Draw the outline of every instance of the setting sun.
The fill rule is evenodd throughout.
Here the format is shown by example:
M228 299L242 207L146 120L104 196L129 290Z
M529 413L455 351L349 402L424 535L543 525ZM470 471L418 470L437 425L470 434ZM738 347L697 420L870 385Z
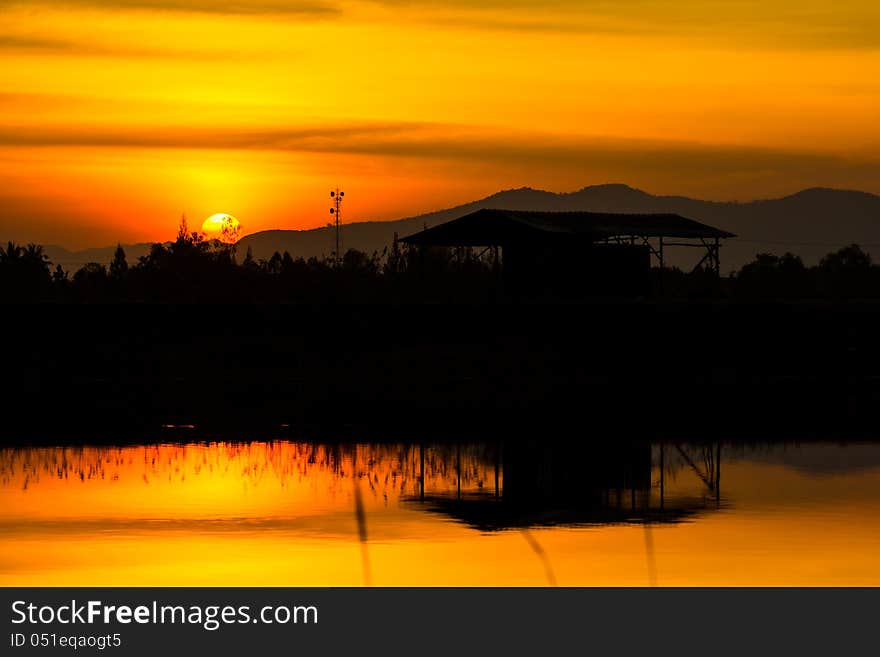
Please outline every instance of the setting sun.
M224 213L216 213L205 219L202 225L202 231L205 237L209 239L217 239L224 242L230 243L234 243L239 239L241 228L240 223L234 216Z

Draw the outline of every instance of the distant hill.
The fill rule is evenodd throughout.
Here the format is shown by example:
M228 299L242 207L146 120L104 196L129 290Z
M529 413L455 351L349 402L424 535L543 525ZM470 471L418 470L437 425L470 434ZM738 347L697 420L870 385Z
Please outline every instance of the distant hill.
M722 251L722 270L726 272L749 261L759 252L782 253L790 251L813 263L830 251L856 242L880 257L880 196L863 192L818 188L808 189L784 198L746 202L719 202L698 200L679 196L655 196L619 183L586 187L576 192L560 194L528 188L503 191L483 199L449 209L395 221L353 223L343 227L344 246L369 252L380 251L391 243L395 232L401 237L483 208L547 211L661 212L675 213L736 233L739 238L727 241ZM333 248L333 228L325 227L311 230L273 230L248 235L239 242L240 254L250 247L257 258L268 258L276 250L306 257L330 253ZM679 248L671 256L671 262L686 265L692 261L696 254Z
M738 238L727 241L722 251L722 269L725 273L749 261L759 252L782 253L790 251L799 255L810 265L830 251L856 242L880 259L880 196L863 192L817 188L808 189L783 198L745 202L720 202L699 200L678 196L655 196L619 183L586 187L571 193L555 193L527 188L503 191L477 201L444 210L388 222L362 222L344 225L342 234L344 247L379 253L391 243L395 233L402 237L483 208L547 211L672 212L736 233ZM254 233L243 238L237 247L240 258L250 247L256 258L268 258L276 251L302 257L329 255L333 251L334 233L330 226L308 230L273 230ZM50 245L47 250L53 261L72 271L91 261L106 263L111 260L115 246L74 252ZM694 263L699 254L683 248L670 252L670 262L684 266ZM150 244L124 245L130 264L148 252Z
M73 273L88 263L93 263L109 264L113 257L117 246L96 247L77 251L71 251L57 245L47 245L43 248L54 266L60 264L65 271ZM151 243L123 244L129 266L135 264L140 257L148 254L152 245Z

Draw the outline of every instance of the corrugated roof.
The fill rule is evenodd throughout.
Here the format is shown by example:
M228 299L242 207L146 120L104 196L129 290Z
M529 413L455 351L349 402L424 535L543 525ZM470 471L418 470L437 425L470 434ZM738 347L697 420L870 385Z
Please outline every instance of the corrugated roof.
M410 244L436 246L477 246L503 244L515 241L526 241L542 234L576 235L595 241L619 236L664 237L687 239L707 239L736 237L732 233L674 214L624 214L581 212L537 212L491 209L482 209L475 212L404 238L403 242Z

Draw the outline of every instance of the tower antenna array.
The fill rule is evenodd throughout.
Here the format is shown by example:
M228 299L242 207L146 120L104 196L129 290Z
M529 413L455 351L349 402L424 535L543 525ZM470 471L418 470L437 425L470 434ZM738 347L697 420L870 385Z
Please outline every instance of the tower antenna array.
M341 213L342 199L345 193L337 188L330 192L330 196L333 201L334 207L330 207L330 213L335 216L335 258L337 267L341 264L340 243L340 233Z

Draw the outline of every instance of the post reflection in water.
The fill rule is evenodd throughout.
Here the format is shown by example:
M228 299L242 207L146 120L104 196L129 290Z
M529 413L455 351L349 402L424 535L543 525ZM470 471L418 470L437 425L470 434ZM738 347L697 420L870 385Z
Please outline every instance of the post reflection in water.
M0 585L223 585L769 585L880 584L880 444L744 445L627 442L573 443L524 440L470 444L318 444L299 442L202 443L107 447L3 448L0 455Z

